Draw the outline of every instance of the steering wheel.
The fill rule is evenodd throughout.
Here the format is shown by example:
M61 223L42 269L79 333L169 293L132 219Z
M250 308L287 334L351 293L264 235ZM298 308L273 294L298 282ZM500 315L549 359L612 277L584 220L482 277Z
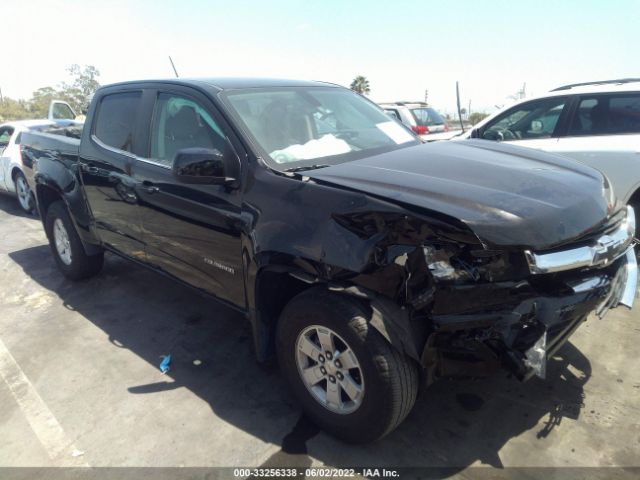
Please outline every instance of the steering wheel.
M503 141L514 140L518 139L518 134L514 132L507 128L503 128L505 129L495 131L497 135L497 140L499 141Z
M341 139L347 140L351 140L359 136L359 132L356 130L341 130L332 134L334 135L334 136Z

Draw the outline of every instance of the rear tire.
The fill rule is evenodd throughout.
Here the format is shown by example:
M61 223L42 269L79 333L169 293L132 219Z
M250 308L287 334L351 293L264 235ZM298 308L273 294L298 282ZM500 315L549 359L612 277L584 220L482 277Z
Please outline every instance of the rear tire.
M15 175L14 181L14 185L17 198L19 204L23 211L29 214L32 214L35 208L35 198L27 182L26 178L22 172L18 171Z
M335 436L350 443L367 443L381 438L396 428L406 417L415 403L419 380L418 369L415 363L390 345L367 321L368 313L358 300L318 288L314 288L303 292L289 302L282 313L278 323L276 335L278 359L284 375L306 414L320 427ZM326 343L328 337L332 338L333 355L327 355ZM337 384L339 393L331 397L336 403L329 401L330 391ZM301 366L299 358L307 359L308 363ZM336 369L335 362L341 359L343 363ZM312 356L307 356L306 348L313 352ZM313 368L313 376L307 374ZM345 352L353 352L353 357Z
M76 280L87 278L93 276L99 272L103 266L104 256L103 252L93 255L87 255L85 251L81 240L76 231L65 204L61 201L56 201L49 206L45 220L45 229L55 261L63 274L69 279Z

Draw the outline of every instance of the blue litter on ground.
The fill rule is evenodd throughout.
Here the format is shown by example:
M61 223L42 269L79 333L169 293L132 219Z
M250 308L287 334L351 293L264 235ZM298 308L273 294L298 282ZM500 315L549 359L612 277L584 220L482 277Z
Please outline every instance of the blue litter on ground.
M171 355L162 356L163 359L159 366L160 369L163 374L169 371L170 367L171 359Z

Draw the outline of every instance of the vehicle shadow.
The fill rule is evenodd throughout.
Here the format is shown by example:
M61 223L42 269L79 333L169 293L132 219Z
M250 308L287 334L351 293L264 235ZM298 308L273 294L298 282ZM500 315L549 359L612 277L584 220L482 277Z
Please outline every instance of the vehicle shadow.
M444 476L477 462L502 467L499 452L510 439L527 432L531 441L542 444L531 452L531 458L538 458L554 429L564 418L577 419L583 406L584 386L591 374L590 362L572 345L568 343L550 363L546 380L535 379L523 384L502 374L479 380L441 380L421 394L412 413L396 431L377 443L360 446L347 445L321 432L299 413L275 367L258 366L253 355L249 324L241 315L164 277L112 255L107 255L103 272L93 279L75 283L63 279L55 267L48 246L42 245L13 252L8 255L36 282L59 297L66 307L79 313L107 334L113 344L127 349L157 367L160 353L172 353L172 369L166 376L174 381L127 386L130 395L154 395L167 390L186 388L208 403L216 416L264 441L283 446L281 450L265 462L264 466L309 466L313 457L330 466L400 466L444 468ZM202 362L201 368L193 368L194 358Z
M2 211L13 216L20 217L28 218L30 219L37 218L37 213L33 213L29 214L22 209L18 203L18 199L14 196L3 191L0 195L0 211Z

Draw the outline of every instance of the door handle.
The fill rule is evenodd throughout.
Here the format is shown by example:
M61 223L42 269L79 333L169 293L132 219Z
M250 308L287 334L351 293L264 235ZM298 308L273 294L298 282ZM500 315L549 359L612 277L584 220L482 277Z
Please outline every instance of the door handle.
M160 188L156 186L151 182L147 181L143 181L142 184L145 189L147 193L152 194L158 193L160 190Z
M88 165L89 164L82 163L81 166L81 170L87 173L93 174L97 174L99 171L99 169L97 167Z

